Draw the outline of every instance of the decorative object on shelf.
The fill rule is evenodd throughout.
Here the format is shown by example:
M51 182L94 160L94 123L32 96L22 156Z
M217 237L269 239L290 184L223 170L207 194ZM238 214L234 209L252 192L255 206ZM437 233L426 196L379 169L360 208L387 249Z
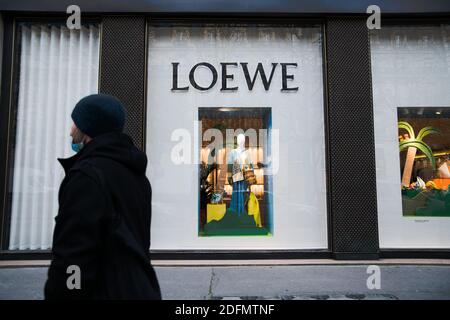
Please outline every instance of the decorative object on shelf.
M211 196L211 201L210 199L211 204L218 204L223 202L223 191L214 191Z
M203 207L210 201L214 188L213 184L208 181L208 177L213 170L217 168L217 164L210 164L202 163L200 166L199 174L200 182L200 200L202 204Z
M420 189L426 189L426 183L419 177L417 177L416 186Z
M439 178L444 179L449 179L450 177L450 171L447 162L443 162L441 166L436 170L438 170L438 174Z
M435 182L430 180L430 182L429 180L426 184L426 188L429 189L435 190L438 189L438 188Z
M402 186L409 186L410 184L415 157L418 149L431 161L432 167L434 171L436 167L435 161L432 150L427 144L423 142L423 138L428 135L433 134L439 133L440 131L434 127L428 126L421 129L416 138L413 127L407 122L403 121L398 121L398 129L405 129L408 133L404 139L400 139L399 148L401 152L407 148L407 155L402 177Z

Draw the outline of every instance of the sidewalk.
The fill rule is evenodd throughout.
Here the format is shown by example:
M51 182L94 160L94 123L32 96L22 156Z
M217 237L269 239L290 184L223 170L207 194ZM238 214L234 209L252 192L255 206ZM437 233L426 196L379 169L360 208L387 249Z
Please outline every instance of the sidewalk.
M164 299L327 299L450 299L450 267L448 263L432 265L428 264L403 265L384 264L378 261L381 271L381 289L369 290L366 285L367 275L367 265L345 264L326 265L256 265L222 266L203 266L155 266L160 283ZM43 299L42 289L46 279L47 267L8 267L4 265L0 270L0 299Z

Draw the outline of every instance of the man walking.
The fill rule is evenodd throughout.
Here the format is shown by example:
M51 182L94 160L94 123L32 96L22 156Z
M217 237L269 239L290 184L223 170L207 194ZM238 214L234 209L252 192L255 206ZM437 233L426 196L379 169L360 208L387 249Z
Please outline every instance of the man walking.
M156 275L150 263L151 186L145 175L147 163L147 156L135 146L129 136L122 132L125 121L125 111L120 101L114 97L103 94L94 94L81 99L76 105L71 115L74 123L71 130L72 148L77 153L70 158L58 159L63 167L66 175L59 189L59 209L54 230L52 251L53 257L48 273L48 278L44 290L46 299L162 299Z

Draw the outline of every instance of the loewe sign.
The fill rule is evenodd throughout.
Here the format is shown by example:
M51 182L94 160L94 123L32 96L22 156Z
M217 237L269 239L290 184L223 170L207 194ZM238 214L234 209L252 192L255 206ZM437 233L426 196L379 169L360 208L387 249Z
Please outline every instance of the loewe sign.
M252 91L258 77L260 78L266 92L270 89L275 71L280 64L281 68L281 82L280 82L281 91L287 92L298 91L298 87L288 87L288 81L294 81L294 75L288 72L288 67L297 67L297 63L271 63L270 75L267 78L267 73L265 68L262 63L258 63L254 73L251 75L248 67L248 63L244 62L220 62L221 76L221 91L238 91L238 86L230 87L228 81L234 79L234 75L229 67L240 67L245 78L248 90ZM190 86L185 84L187 83L186 79L181 85L179 81L179 71L178 73L179 62L172 62L173 79L172 82L172 91L188 91L191 86L196 89L202 91L208 90L214 87L218 80L218 73L216 67L207 62L202 62L198 63L192 67L189 73L189 80ZM210 84L206 87L198 84L195 78L196 70L200 67L204 67L208 69L212 76Z

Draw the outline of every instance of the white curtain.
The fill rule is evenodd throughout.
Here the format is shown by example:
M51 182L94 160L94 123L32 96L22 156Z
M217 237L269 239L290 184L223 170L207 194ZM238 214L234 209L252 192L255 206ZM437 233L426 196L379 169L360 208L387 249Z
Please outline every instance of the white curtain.
M68 157L74 154L70 147L70 129L72 122L70 114L77 101L84 96L98 91L99 45L99 28L93 25L85 26L80 30L70 30L64 26L37 25L21 25L20 30L20 68L19 91L15 135L13 176L10 239L9 250L38 249L47 249L51 247L55 216L58 210L58 189L65 172L57 161L57 157Z

